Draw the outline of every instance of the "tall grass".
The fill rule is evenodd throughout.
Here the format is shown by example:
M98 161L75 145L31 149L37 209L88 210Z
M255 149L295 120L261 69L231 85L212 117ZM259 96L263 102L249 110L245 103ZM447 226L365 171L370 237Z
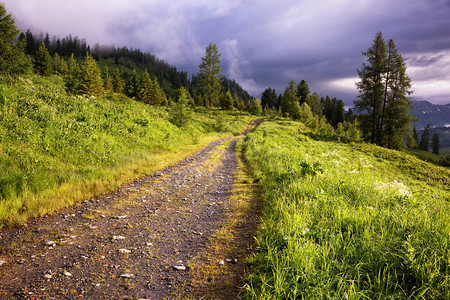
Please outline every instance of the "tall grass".
M257 235L258 248L251 261L255 271L246 278L247 298L258 299L444 299L450 298L449 211L450 192L449 183L450 171L419 160L404 153L393 151L370 145L316 141L298 131L298 125L293 122L265 122L258 131L249 135L244 141L245 155L264 192L265 207L260 228Z
M227 114L219 111L209 111L193 113L190 123L180 129L169 122L170 109L146 105L115 94L106 94L101 98L90 98L68 95L65 91L61 77L46 78L37 76L20 78L9 85L0 85L0 222L9 223L22 222L28 218L41 215L71 204L83 197L88 197L116 188L122 183L150 173L155 169L180 159L214 139L224 135L237 134L247 123L249 116ZM219 119L226 125L217 130L215 126Z

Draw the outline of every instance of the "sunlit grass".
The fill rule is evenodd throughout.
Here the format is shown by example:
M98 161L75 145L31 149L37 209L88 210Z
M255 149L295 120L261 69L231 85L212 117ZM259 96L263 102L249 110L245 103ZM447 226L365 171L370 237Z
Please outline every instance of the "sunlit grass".
M448 180L450 173L448 169L435 166L403 153L364 144L343 144L332 142L315 141L299 132L295 123L275 123L265 122L260 129L248 137L245 144L246 156L265 194L265 206L262 223L257 235L258 247L252 262L256 270L246 280L247 297L255 299L326 299L331 298L356 299L415 298L440 299L449 298L449 238L450 226L448 221L450 192Z
M146 105L115 94L106 94L101 98L88 98L66 94L61 76L47 78L36 76L18 78L11 86L0 85L0 223L21 223L31 217L41 216L86 198L116 189L124 183L149 174L194 153L215 139L238 134L248 124L249 116L238 112L228 113L218 110L201 110L193 111L191 120L187 126L180 128L170 123L170 109Z

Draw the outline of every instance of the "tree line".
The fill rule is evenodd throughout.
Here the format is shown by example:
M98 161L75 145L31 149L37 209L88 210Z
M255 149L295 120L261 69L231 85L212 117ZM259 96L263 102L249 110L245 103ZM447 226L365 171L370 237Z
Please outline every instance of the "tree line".
M96 44L92 47L83 39L69 35L63 38L51 37L47 34L34 35L31 31L21 32L16 28L14 20L7 12L4 4L0 4L0 25L2 29L0 36L0 73L4 76L11 76L33 72L43 76L58 75L63 77L68 91L77 94L84 94L90 96L98 96L107 91L111 91L154 105L170 105L178 100L181 87L187 92L188 103L193 106L223 106L227 109L233 108L243 110L250 109L254 98L233 79L229 79L220 74L220 89L218 98L213 101L205 100L206 96L201 86L201 74L195 74L188 78L187 72L181 71L150 53L145 53L138 49L130 49L126 47L104 46ZM232 105L226 104L231 95Z

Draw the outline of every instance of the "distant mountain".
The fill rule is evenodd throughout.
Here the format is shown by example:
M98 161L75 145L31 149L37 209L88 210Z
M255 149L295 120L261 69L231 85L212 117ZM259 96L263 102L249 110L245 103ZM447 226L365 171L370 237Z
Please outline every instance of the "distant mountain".
M411 114L421 120L414 123L418 130L424 128L429 122L431 125L431 127L450 127L450 104L444 105L436 105L431 103L427 101L413 101L413 109L411 110Z

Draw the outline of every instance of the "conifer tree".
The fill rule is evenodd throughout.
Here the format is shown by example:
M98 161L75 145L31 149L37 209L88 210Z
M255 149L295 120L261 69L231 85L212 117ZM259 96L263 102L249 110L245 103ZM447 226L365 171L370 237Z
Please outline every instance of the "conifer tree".
M200 80L199 84L201 91L203 95L209 102L209 106L213 106L213 104L217 104L218 102L221 89L221 82L222 80L220 55L218 48L215 44L210 43L206 48L206 52L205 57L202 57L202 61L199 66L200 70Z
M419 148L420 150L429 151L430 133L430 124L427 124L423 131L419 145Z
M286 88L281 100L280 106L284 115L284 116L289 117L295 120L297 120L300 116L300 106L299 104L295 86L295 81L291 80L288 87Z
M101 76L101 72L96 62L91 54L87 53L84 64L81 66L79 74L79 91L83 94L89 96L100 96L103 91L103 81Z
M308 96L306 102L311 109L312 113L317 116L322 116L322 107L320 99L320 96L316 93L318 92L314 92L314 93ZM302 104L301 101L299 102L300 106Z
M152 81L149 74L146 68L145 70L141 77L140 87L139 91L137 95L137 100L147 104L152 103L153 94L152 89Z
M37 52L36 51L34 67L36 73L43 76L48 76L51 74L52 68L52 59L44 42L42 42L42 43Z
M299 105L301 105L306 102L307 102L310 92L309 87L305 80L302 79L297 86L296 91L297 96L299 103Z
M188 96L189 92L183 87L181 87L178 91L179 93L178 100L175 106L173 106L170 112L171 116L170 121L172 123L178 127L182 127L184 126L189 122L191 114L188 105Z
M434 133L431 139L431 144L432 152L437 155L440 154L440 139L438 133Z
M127 96L131 98L133 98L137 96L140 88L140 80L138 75L135 69L134 69L131 75L128 79L126 83L125 90Z
M116 68L113 74L112 83L113 89L115 93L123 93L124 87L124 82L118 68Z
M103 84L104 90L108 91L112 91L113 89L111 78L109 71L108 66L105 66L105 68L102 74L103 82Z
M377 137L379 136L377 132L381 117L381 111L383 103L385 85L383 81L386 65L386 46L381 32L378 32L375 37L373 45L365 52L362 54L367 57L367 63L363 63L361 70L357 70L361 81L356 84L359 91L358 100L354 101L355 108L362 112L366 110L367 114L361 114L361 125L365 133L370 136L371 143L378 143Z
M416 128L416 127L414 124L413 131L412 135L415 146L412 148L417 148L419 144L418 134Z
M233 106L237 109L239 109L240 102L239 98L236 93L233 93Z
M151 88L151 95L152 93L151 102L149 102L153 105L161 105L161 103L165 102L166 96L164 92L161 88L156 78L153 81L152 79ZM189 93L185 88L184 92L186 92L188 96L189 94Z
M233 108L234 100L229 89L228 89L226 93L222 96L222 100L221 107L225 110L230 110Z
M0 2L0 74L7 75L15 75L24 73L28 71L30 66L30 62L25 55L24 50L26 43L25 39L17 40L20 31L16 28L14 19L9 13L8 15L4 4Z
M406 146L410 149L417 149L418 147L418 138L417 131L415 126L412 127L407 133L405 142Z
M370 139L371 143L397 149L402 146L403 140L412 122L412 118L409 113L412 103L410 96L411 80L406 71L406 65L401 55L395 45L392 39L386 44L380 31L375 36L373 45L367 51L362 54L367 57L358 73L360 80L357 84L359 92L358 99L354 101L355 107L361 113L361 126L366 136Z
M67 65L68 69L67 76L64 77L66 88L68 92L74 94L78 93L79 89L79 80L80 68L74 56L74 54L72 54L70 58L68 60Z
M276 94L275 89L273 89L269 87L262 93L261 100L261 104L263 107L267 106L270 108L274 108L278 109L279 105L278 100L278 98Z
M255 98L252 98L249 102L248 107L248 111L253 115L261 115L262 113L262 107L259 99Z
M66 75L68 74L68 66L66 62L63 57L61 57L56 51L53 57L53 62L52 64L54 73L57 75L67 76Z

